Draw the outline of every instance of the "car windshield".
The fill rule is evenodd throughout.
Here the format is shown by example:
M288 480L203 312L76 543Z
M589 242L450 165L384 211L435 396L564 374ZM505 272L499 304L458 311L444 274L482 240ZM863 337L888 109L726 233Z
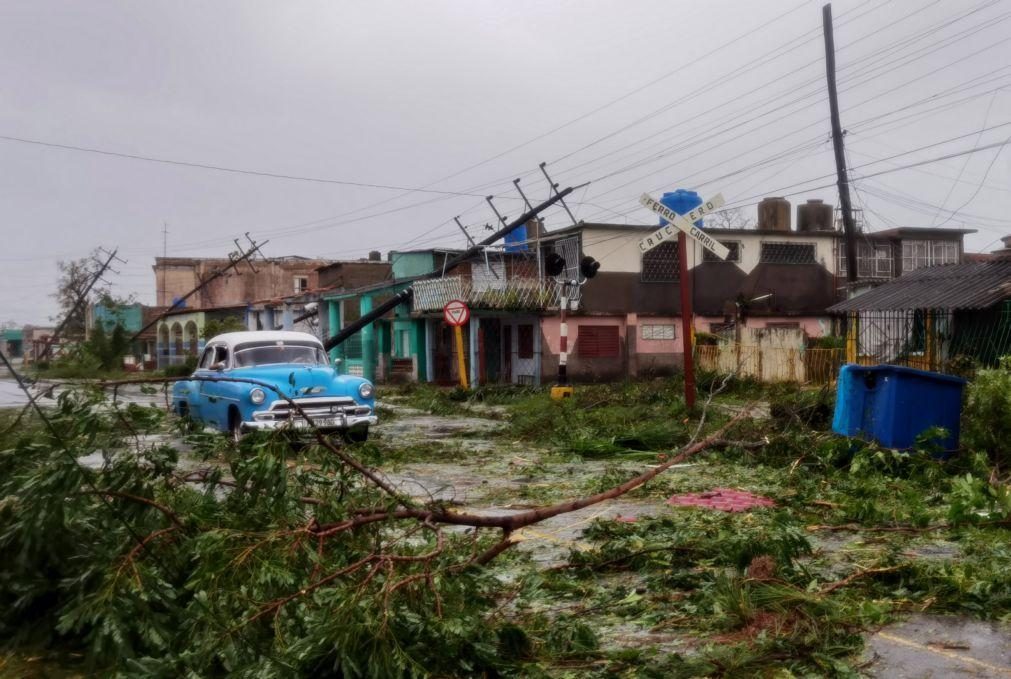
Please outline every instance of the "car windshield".
M280 364L328 365L325 351L318 345L309 344L287 343L278 341L252 344L244 344L237 347L234 354L234 362L236 367L244 367Z

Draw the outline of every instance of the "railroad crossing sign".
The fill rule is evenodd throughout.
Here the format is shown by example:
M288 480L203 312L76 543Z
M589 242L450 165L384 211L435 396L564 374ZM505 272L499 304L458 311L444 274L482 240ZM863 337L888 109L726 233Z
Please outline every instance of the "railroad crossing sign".
M469 321L470 315L470 311L466 304L460 300L452 300L445 305L443 309L444 320L448 325L457 327L464 325Z
M640 204L659 215L669 223L638 242L641 252L646 252L669 240L676 238L678 229L723 260L727 259L730 253L729 249L717 241L708 234L693 224L703 216L711 213L723 206L725 202L722 194L718 194L709 200L704 202L684 215L680 215L645 193L640 198Z

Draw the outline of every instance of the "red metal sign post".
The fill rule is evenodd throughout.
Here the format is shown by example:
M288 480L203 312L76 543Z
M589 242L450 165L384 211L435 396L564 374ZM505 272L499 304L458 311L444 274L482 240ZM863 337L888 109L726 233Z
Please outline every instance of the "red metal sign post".
M725 203L720 193L681 216L647 194L640 196L640 204L661 216L668 223L639 242L640 251L644 253L671 239L676 232L678 239L679 276L682 328L683 359L685 379L685 403L689 409L694 408L696 400L696 390L693 357L693 337L691 280L688 259L687 237L691 237L696 242L719 258L725 260L729 254L729 248L693 224L705 215L712 213Z
M682 326L682 338L683 350L685 405L690 410L694 408L696 399L696 390L693 355L693 316L691 282L691 272L688 266L687 236L683 231L678 233L678 246L680 277L680 299Z

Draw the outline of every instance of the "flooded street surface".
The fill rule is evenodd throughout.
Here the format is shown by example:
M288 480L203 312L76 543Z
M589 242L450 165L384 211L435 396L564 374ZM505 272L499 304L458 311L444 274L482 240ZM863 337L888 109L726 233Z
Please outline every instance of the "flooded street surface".
M27 399L15 380L11 379L0 379L0 408L8 408L22 406L27 403Z
M165 396L160 385L154 385L158 392L154 394L145 394L140 385L123 385L118 390L117 401L121 403L135 403L141 405L155 405L164 407L166 403ZM43 406L52 405L56 397L68 388L73 388L72 384L41 380L27 385L32 394L37 397L39 404ZM10 378L0 379L0 408L13 408L22 407L28 403L28 398L15 380ZM110 388L107 393L112 397L113 392Z
M869 638L864 657L870 664L867 671L870 676L891 679L931 679L967 677L993 679L1011 677L1011 625L985 622L952 616L914 615L904 622L886 627Z

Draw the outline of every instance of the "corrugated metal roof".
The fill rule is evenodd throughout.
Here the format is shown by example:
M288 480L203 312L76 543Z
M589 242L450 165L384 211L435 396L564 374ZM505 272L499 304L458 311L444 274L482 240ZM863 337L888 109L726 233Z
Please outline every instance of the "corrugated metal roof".
M1000 260L921 268L888 282L858 296L832 306L828 310L835 313L852 311L932 309L947 310L984 309L1011 296L1011 260Z

